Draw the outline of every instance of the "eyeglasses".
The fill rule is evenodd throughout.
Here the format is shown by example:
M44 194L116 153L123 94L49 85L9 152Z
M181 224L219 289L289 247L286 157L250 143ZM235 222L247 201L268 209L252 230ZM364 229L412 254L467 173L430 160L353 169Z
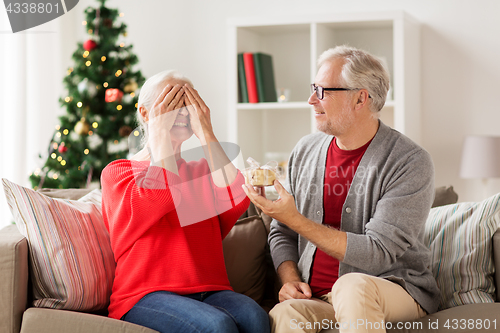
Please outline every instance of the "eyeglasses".
M311 94L315 92L318 99L321 100L324 98L324 91L343 91L358 90L362 88L325 88L321 86L318 86L313 83L312 85L311 83ZM370 94L369 97L370 98L371 98Z

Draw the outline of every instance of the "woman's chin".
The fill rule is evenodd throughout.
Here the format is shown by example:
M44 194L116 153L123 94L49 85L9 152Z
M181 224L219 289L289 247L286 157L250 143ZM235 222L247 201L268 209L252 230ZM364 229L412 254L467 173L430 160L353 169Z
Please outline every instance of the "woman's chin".
M177 126L173 126L170 131L172 141L173 140L183 142L189 139L193 134L193 132L189 126L185 127Z

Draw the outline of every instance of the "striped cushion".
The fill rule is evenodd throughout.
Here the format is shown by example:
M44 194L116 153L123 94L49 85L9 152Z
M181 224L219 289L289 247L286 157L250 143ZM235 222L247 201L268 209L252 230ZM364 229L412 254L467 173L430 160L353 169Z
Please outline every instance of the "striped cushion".
M109 235L103 221L101 210L101 190L94 190L77 201L51 198L32 190L3 179L3 184L8 204L21 234L27 238L30 251L30 271L34 292L34 306L81 311L94 311L106 308L108 306L114 274L115 264L110 244Z
M431 209L425 228L425 241L432 251L431 268L441 291L440 310L464 304L495 302L495 288L493 279L494 267L492 252L492 237L500 224L500 193L481 202L475 203L471 202L455 204Z

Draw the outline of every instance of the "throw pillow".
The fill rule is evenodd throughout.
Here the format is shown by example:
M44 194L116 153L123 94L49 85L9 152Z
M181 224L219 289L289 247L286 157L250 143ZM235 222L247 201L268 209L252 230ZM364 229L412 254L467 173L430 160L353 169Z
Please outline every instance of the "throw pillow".
M259 216L251 216L237 221L235 225L223 241L223 247L224 255L229 281L235 292L241 293L246 295L253 299L259 304L262 300L265 292L266 272L267 267L266 264L267 230L262 220Z
M435 196L434 201L432 205L432 208L445 205L457 203L458 199L458 194L454 191L453 186L440 186L442 187L437 187L435 190Z
M3 179L3 184L8 204L21 234L27 238L30 252L30 271L34 293L34 306L81 311L94 311L106 308L109 302L114 274L115 264L108 234L101 215L101 190L94 190L77 201L51 198L32 190Z
M431 268L441 291L440 310L464 304L495 302L495 288L493 280L494 266L492 251L492 236L499 227L500 223L500 193L479 203L470 202L444 206L431 209L425 228L425 240L431 251Z
M77 200L81 198L91 192L93 190L87 188L81 189L71 188L73 189L61 189L45 188L41 188L43 189L38 189L37 192L41 193L49 197L54 198L64 199Z

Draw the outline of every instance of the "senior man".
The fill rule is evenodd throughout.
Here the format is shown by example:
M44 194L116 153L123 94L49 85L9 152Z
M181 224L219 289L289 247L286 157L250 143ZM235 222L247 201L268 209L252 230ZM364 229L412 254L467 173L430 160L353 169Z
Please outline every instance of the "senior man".
M283 285L279 293L280 302L270 311L273 332L318 332L327 327L337 327L342 332L384 332L390 323L416 320L437 310L439 293L436 282L429 269L430 253L423 243L424 225L432 203L434 190L434 171L430 155L422 148L400 133L388 127L379 120L379 111L383 108L389 87L389 75L379 59L364 51L346 46L340 46L323 52L318 61L319 69L311 89L310 103L313 107L319 132L306 136L299 141L290 156L286 190L278 181L274 182L280 198L273 202L261 197L251 186L243 185L252 202L273 218L269 240L273 261Z

